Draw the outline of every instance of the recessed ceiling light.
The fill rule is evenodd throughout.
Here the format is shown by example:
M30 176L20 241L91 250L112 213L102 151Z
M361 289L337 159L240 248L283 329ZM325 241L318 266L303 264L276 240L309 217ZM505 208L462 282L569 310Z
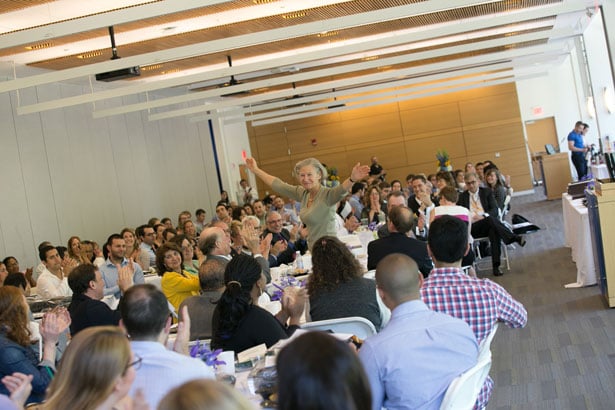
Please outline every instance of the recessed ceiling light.
M162 64L152 64L154 65L143 66L141 67L141 71L149 71L156 70L162 68Z
M337 31L329 31L325 32L317 34L317 37L322 37L320 38L335 36L339 34L339 32Z
M47 43L41 43L28 46L25 46L25 49L30 50L37 50L50 47L54 44L50 42L45 42Z
M306 13L304 12L294 12L296 13L291 13L283 15L282 16L283 19L291 19L300 18L306 16Z
M102 51L92 51L94 52L90 52L82 54L77 56L78 59L87 59L99 56L103 54Z

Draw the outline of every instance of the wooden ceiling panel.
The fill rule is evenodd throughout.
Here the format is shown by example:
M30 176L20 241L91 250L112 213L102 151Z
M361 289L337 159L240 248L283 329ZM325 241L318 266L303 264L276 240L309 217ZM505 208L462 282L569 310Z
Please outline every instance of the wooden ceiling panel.
M35 6L55 1L56 0L0 0L0 9L4 13L12 12L18 10L24 9Z

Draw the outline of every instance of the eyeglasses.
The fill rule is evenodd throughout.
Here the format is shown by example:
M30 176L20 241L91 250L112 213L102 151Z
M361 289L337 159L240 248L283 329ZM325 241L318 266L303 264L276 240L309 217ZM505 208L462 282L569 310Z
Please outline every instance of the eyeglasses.
M475 180L471 180L473 181L466 181L467 186L468 185L472 185L477 183L477 181Z
M274 219L276 220L271 220L267 222L272 224L276 223L281 223L282 221L282 219Z
M135 360L127 365L124 371L124 374L130 367L134 367L135 370L139 370L141 366L142 362L142 358L139 356L135 355Z

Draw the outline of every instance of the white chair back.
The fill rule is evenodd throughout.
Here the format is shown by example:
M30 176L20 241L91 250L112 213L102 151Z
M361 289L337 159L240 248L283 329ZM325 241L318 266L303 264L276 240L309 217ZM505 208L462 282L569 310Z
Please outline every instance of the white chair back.
M490 346L498 328L498 323L496 322L488 336L480 343L479 348L479 355L478 359L479 361L488 354L490 354Z
M376 334L376 330L372 322L362 317L349 317L345 318L333 319L311 322L300 325L302 329L310 330L331 331L335 333L345 333L352 334L361 339L364 339L372 335Z
M485 357L480 359L476 365L464 373L453 380L449 386L441 403L440 410L468 410L472 409L476 401L489 372L492 362L490 353Z

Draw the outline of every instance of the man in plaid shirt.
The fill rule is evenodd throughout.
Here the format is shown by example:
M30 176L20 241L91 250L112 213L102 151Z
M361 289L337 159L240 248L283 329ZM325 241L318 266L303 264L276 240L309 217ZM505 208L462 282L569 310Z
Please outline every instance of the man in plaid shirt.
M504 288L488 279L479 279L465 275L461 269L461 260L469 249L467 227L466 223L457 218L445 215L431 223L428 239L428 250L435 266L421 288L421 298L432 310L442 312L461 319L469 324L477 338L479 344L487 337L496 323L500 321L513 328L521 328L527 324L527 312L521 303L515 300ZM474 408L483 408L487 405L493 386L493 380L488 376Z

